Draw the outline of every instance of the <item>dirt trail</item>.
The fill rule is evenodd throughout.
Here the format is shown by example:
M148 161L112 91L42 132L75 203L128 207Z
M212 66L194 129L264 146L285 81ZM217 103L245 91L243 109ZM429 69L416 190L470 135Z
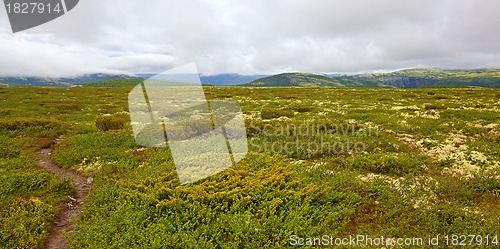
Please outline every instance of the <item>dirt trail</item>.
M75 191L74 196L66 196L66 202L59 206L54 223L53 224L49 236L44 243L43 248L52 249L64 249L68 248L68 242L65 236L61 234L61 231L65 230L70 236L74 229L73 220L82 210L84 198L86 197L89 192L92 179L83 176L71 170L57 167L52 161L50 157L51 149L44 149L40 151L40 159L38 162L38 166L46 170L56 174L60 178L70 178L73 180Z

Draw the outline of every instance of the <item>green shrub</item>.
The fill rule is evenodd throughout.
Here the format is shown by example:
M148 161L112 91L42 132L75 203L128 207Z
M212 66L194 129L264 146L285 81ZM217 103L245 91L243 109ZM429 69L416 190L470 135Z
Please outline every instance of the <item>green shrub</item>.
M408 94L402 94L402 97L405 98L413 98L417 97L417 95L412 93Z
M11 118L13 119L4 120L0 121L0 130L7 130L11 131L22 130L35 127L45 129L55 129L63 127L63 123L57 120L52 119L40 118Z
M61 179L57 178L54 174L39 170L33 170L24 165L34 163L29 159L19 157L14 159L4 159L0 160L0 168L5 169L5 166L9 166L12 170L3 171L0 177L0 248L39 248L48 234L52 223L55 217L56 207L61 201L63 197L73 193L73 185L71 181L65 178ZM24 170L16 170L11 164L16 163L23 164ZM1 165L6 161L6 165Z
M286 109L290 110L295 111L302 113L309 112L315 109L314 108L314 107L310 105L297 104L293 104Z
M103 131L115 130L119 130L124 128L125 124L125 120L122 118L118 116L108 115L99 115L96 120L96 124L97 128Z
M150 178L132 181L112 180L92 191L88 198L88 204L83 214L84 220L77 225L70 242L71 248L99 248L111 245L118 248L139 246L149 248L160 248L166 245L174 245L180 248L282 248L289 244L289 235L313 236L320 233L338 234L348 221L360 196L355 193L344 193L338 185L352 184L352 179L335 179L336 183L331 186L300 175L283 161L284 157L259 154L250 154L239 165L197 183L180 186L173 165L162 173Z
M54 209L49 205L35 198L31 199L16 199L10 204L5 204L0 207L0 236L0 246L3 248L35 248L40 247L45 237L48 236L48 232L51 222L55 215Z
M294 116L294 112L289 110L271 109L267 108L261 110L261 115L262 119L268 119L284 117L288 117L290 118Z
M4 159L8 158L12 158L16 157L20 155L20 150L14 148L8 147L1 147L0 150L0 158Z
M0 110L0 115L5 116L7 116L17 112L18 111L14 108L2 108L4 109Z
M89 172L93 172L99 170L102 162L109 162L111 166L119 163L123 167L130 167L137 164L137 160L130 153L126 153L127 150L139 148L129 131L121 130L123 131L103 132L95 132L75 135L64 140L52 151L52 159L59 167L68 168L74 167Z
M375 154L360 155L349 157L345 159L342 163L344 167L366 171L373 173L394 175L401 176L409 173L422 171L421 166L429 163L429 159L426 156L410 154L410 153L401 154L373 153Z
M56 105L57 109L67 111L80 111L85 108L84 107L82 104L58 104L60 105Z
M469 188L473 190L479 195L484 195L484 193L489 193L499 195L500 193L500 182L497 178L499 174L492 173L488 174L486 173L482 173L477 175L468 182Z
M435 109L447 109L447 107L443 105L430 104L426 104L424 107L424 109L428 110Z

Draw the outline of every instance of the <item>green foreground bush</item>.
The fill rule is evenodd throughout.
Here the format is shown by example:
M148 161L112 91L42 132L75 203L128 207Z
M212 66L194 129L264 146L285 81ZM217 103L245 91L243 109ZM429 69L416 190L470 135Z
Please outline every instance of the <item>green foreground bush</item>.
M125 126L125 121L122 117L110 115L101 115L97 117L96 121L96 125L100 130L104 131L115 130L119 130L124 128Z

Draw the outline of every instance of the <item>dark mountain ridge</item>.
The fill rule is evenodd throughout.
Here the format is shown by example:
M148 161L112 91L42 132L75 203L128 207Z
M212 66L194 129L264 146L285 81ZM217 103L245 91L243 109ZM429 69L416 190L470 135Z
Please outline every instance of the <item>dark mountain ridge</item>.
M446 87L455 86L459 87L472 86L500 88L500 69L444 70L433 68L419 68L417 69L408 69L385 73L375 73L348 75L336 74L327 75L297 72L295 73L283 73L271 76L257 75L248 75L226 74L207 76L199 76L203 84L222 86L231 86L235 85L250 86L288 87L305 86L312 86L321 87L325 86L334 87L383 88L389 87L406 88L433 87ZM118 75L102 74L100 73L84 75L79 77L63 78L21 77L0 77L0 82L4 84L26 86L45 86L68 87L75 85L84 84L88 86L105 86L112 87L129 86L155 75L139 75L135 76L125 75Z
M444 70L432 68L423 68L419 69L409 69L386 73L356 74L358 75L343 75L335 74L326 76L317 74L291 73L280 74L256 80L244 85L247 86L324 86L347 87L369 87L373 88L386 87L411 88L438 86L459 86L457 87L472 86L489 87L496 88L500 87L500 69L485 69L463 70Z

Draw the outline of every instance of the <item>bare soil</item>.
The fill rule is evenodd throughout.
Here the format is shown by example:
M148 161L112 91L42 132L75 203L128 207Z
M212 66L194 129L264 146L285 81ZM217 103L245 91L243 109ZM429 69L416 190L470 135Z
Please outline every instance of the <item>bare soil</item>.
M64 231L70 237L74 229L74 219L79 215L82 210L85 198L90 190L92 178L88 178L72 170L61 168L54 164L50 157L51 153L51 148L40 150L40 159L38 162L38 166L46 170L55 174L60 178L69 178L73 180L75 192L74 192L73 196L66 196L65 202L58 207L55 220L53 224L48 237L45 241L43 248L52 249L64 249L68 248L68 239L60 232Z

